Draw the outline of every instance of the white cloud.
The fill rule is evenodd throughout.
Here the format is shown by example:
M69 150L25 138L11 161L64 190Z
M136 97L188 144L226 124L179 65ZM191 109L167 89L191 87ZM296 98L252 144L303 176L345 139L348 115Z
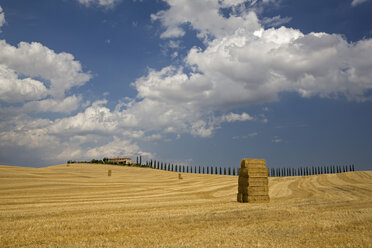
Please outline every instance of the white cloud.
M205 43L205 49L195 47L190 50L182 66L167 66L159 70L150 69L147 74L137 79L132 85L138 93L135 99L127 99L112 110L107 107L107 100L97 101L85 107L82 112L55 120L41 119L33 119L24 113L1 123L0 143L28 147L47 154L58 154L59 159L81 159L116 155L145 154L150 155L139 148L134 140L154 141L165 138L169 135L187 133L202 137L210 137L224 122L245 121L257 119L246 113L233 113L234 109L261 103L275 101L280 92L297 92L304 97L318 95L322 97L336 97L344 94L348 99L360 101L371 100L364 94L372 88L372 38L349 44L341 35L321 33L304 34L299 30L284 27L264 29L254 12L244 9L233 13L227 19L218 11L222 7L237 5L242 1L224 1L210 0L202 1L168 0L170 8L152 16L152 20L159 20L164 26L163 38L181 37L186 32L183 28L185 24L196 30ZM17 90L1 90L18 94L14 99L31 101L24 104L22 110L27 113L34 112L58 112L71 113L77 109L82 99L78 96L65 96L65 92L72 88L83 84L90 79L90 74L82 72L81 64L69 53L57 53L39 43L20 43L16 48L1 40L0 45L0 62L3 72L0 77L9 81L2 85L9 86L12 77L15 85L26 84L30 89L24 94L17 85ZM168 42L169 47L177 50L179 42ZM11 101L3 92L0 96L3 101ZM282 140L274 137L271 142L278 143ZM86 6L93 1L82 1ZM267 122L266 116L259 117ZM96 4L104 5L96 0Z
M364 94L372 88L372 71L367 69L372 67L372 40L368 39L349 44L341 35L322 33L313 33L305 34L298 30L284 27L264 29L253 11L239 11L240 15L230 15L227 19L218 12L221 7L237 3L208 0L196 2L168 0L169 9L152 15L152 19L161 21L166 30L162 35L165 39L183 35L184 29L176 35L168 35L168 31L182 28L184 24L188 24L200 33L199 37L215 37L206 42L205 50L195 47L191 49L185 59L184 67L193 69L190 73L182 67L167 66L158 71L150 70L147 75L140 78L133 83L138 91L137 101L132 102L131 106L121 113L124 115L129 114L140 124L148 117L152 121L150 125L141 128L152 128L174 132L187 132L204 137L210 136L222 121L239 120L238 116L225 114L216 117L216 112L224 112L239 107L275 101L280 92L297 92L304 97L318 95L322 97L336 97L343 94L350 100L362 101L371 100ZM280 16L270 19L270 22L282 22ZM265 124L267 119L263 116Z
M0 100L10 103L22 102L26 100L37 100L42 98L46 96L47 90L43 83L39 81L28 78L20 79L14 70L8 68L4 65L0 63Z
M70 113L76 110L79 106L82 99L82 97L73 95L65 98L61 100L49 99L47 99L39 101L35 101L29 102L23 105L22 109L23 111L28 113L35 112L47 112L66 113Z
M0 63L15 71L19 74L29 77L39 77L49 82L50 86L47 92L54 97L59 98L64 98L65 92L73 87L81 86L91 78L90 74L82 72L81 64L75 60L73 55L64 52L60 53L56 53L52 50L44 46L40 43L36 42L29 43L25 42L20 42L17 47L7 44L5 40L0 40Z
M264 17L261 22L264 26L271 27L277 27L282 25L286 23L288 23L293 19L289 17L281 17L280 15L269 18L268 17Z
M77 0L79 3L84 5L88 7L89 7L93 5L104 6L102 7L110 8L114 7L117 3L121 1L122 0Z
M5 15L3 11L1 5L0 8L0 28L6 23L5 22ZM1 29L0 29L0 33L1 33Z
M183 36L185 32L181 25L189 24L193 28L199 32L199 37L205 38L210 35L217 37L223 37L230 34L238 28L242 26L248 27L253 30L258 28L257 16L251 12L243 16L237 16L233 15L228 18L224 18L219 12L219 8L230 7L243 1L229 1L209 0L199 1L177 0L166 0L170 7L167 11L159 11L158 13L151 15L153 21L159 20L166 29L161 35L161 38L174 38Z
M228 113L230 114L223 115L221 118L222 121L225 122L229 122L242 121L253 120L254 118L250 116L250 115L246 113L238 114L232 113Z
M369 0L353 0L351 4L353 7L354 7L368 1Z

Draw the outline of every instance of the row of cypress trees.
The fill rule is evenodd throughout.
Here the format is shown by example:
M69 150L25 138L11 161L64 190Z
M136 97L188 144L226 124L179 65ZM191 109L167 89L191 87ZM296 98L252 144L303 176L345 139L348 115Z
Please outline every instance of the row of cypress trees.
M271 168L269 171L269 176L273 177L277 177L298 176L307 176L312 175L329 174L342 173L344 172L355 171L354 163L353 165L337 166L339 165L323 166L302 167L298 168Z
M194 166L176 165L169 163L162 162L154 160L151 160L146 162L145 166L155 169L170 171L186 173L208 174L225 175L231 175L235 176L239 173L237 168L231 168L208 166ZM339 166L334 165L330 166L324 166L292 168L269 168L269 176L272 177L302 176L340 173L344 172L355 171L354 163L353 165Z
M237 169L233 168L216 167L210 166L205 167L203 166L194 166L176 165L169 163L164 163L159 161L153 160L145 162L147 163L145 164L154 169L158 169L163 170L178 172L187 173L208 174L230 175L238 175L238 173Z

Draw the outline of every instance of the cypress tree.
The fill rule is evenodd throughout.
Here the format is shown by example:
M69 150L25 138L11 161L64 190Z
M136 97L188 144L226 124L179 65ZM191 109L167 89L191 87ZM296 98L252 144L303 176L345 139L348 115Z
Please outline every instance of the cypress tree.
M142 165L142 157L140 155L140 165Z
M226 175L226 168L224 168L224 175Z
M209 166L207 166L207 174L209 174Z
M203 174L205 174L205 169L203 165Z

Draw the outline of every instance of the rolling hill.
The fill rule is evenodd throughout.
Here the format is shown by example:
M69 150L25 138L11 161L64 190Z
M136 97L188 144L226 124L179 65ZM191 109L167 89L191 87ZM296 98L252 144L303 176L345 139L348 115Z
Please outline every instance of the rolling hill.
M370 171L299 177L269 178L269 185L271 202L267 204L245 204L236 202L237 184L237 176L182 174L183 179L178 179L178 173L144 168L83 164L74 164L35 168L8 166L0 166L0 247L372 247L372 172ZM108 169L112 169L112 177L107 175Z

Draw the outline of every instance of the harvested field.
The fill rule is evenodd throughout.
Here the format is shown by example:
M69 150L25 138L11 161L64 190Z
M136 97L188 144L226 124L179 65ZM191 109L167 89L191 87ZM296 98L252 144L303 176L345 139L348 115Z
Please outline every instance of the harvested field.
M277 178L269 178L270 203L260 204L238 203L236 199L238 188L238 176L186 174L182 173L182 179L178 179L178 173L150 169L100 165L71 164L54 166L37 169L20 167L0 166L0 247L372 247L372 172L350 172L338 174L301 177ZM108 170L113 172L108 177Z

